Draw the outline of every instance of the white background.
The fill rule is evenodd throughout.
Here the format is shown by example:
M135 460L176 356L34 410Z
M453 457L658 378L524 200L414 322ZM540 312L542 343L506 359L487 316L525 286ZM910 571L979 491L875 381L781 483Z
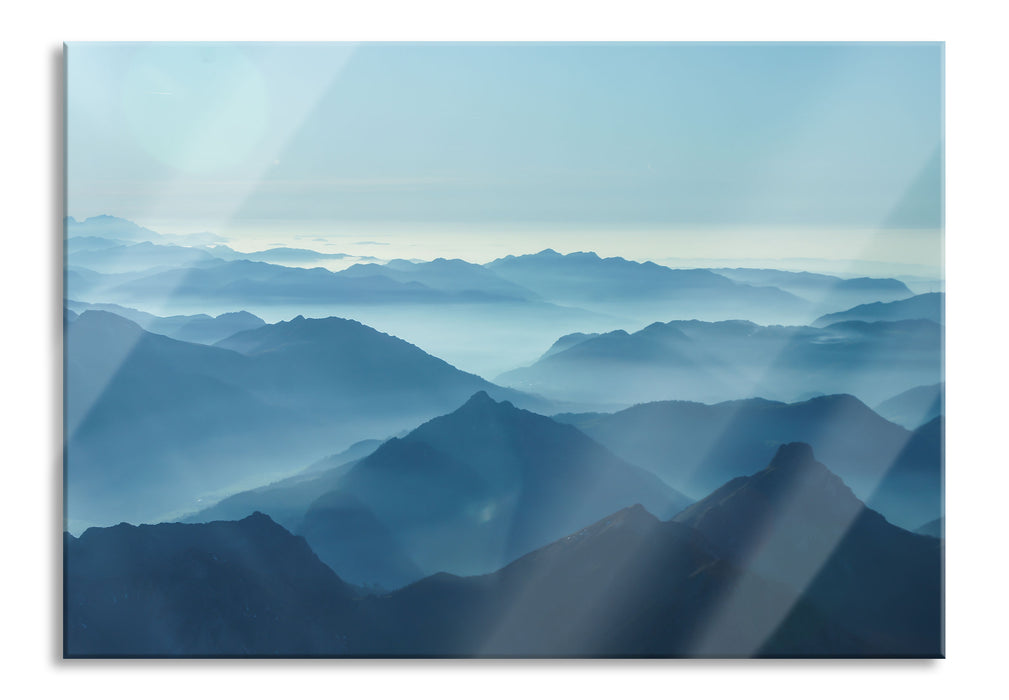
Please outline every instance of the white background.
M623 0L611 3L526 1L500 2L342 2L177 0L169 3L89 1L4 3L0 104L2 305L3 393L0 403L3 453L0 505L2 544L0 661L6 697L144 698L345 696L528 697L622 697L711 696L851 698L988 696L1005 692L1006 586L1006 413L1005 349L1007 197L1006 21L995 2L804 1L653 3ZM946 40L948 375L947 530L947 660L926 662L862 661L702 662L341 662L337 661L69 662L60 660L60 398L61 42L76 40L175 40Z

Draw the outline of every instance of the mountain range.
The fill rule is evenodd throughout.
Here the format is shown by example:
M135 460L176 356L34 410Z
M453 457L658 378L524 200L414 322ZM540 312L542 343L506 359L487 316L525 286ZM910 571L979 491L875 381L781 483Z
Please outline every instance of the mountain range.
M71 217L66 217L64 222L65 233L68 240L83 237L101 238L133 242L148 242L187 245L203 245L217 243L224 241L219 235L206 232L187 234L162 234L123 218L107 215L99 215L79 221Z
M909 656L932 656L942 652L942 559L940 542L891 525L882 516L859 501L840 478L814 459L812 448L802 442L782 446L766 469L752 476L734 479L674 518L700 532L718 556L803 593L816 607L833 612L855 636L881 644L881 648L899 649Z
M217 497L287 475L368 435L391 435L451 410L479 390L542 411L551 403L497 386L452 366L399 339L346 319L297 319L241 332L213 346L187 343L149 332L110 312L88 310L69 322L66 332L66 371L67 510L74 527L123 521L144 522L198 509L202 499Z
M891 302L875 302L859 305L844 311L827 314L816 319L811 325L824 326L844 321L891 321L925 319L940 324L944 323L945 293L926 293Z
M237 519L259 509L304 536L321 558L352 583L394 588L442 570L458 574L489 573L537 547L621 508L640 503L663 517L671 517L691 501L649 473L622 460L574 428L478 392L457 410L425 423L402 438L391 438L365 457L322 472L307 473L266 488L236 495L186 521L197 522L221 517Z
M941 445L925 438L934 428L911 432L886 420L851 395L832 395L789 404L757 398L710 405L678 401L647 403L612 414L561 414L554 419L571 423L618 455L656 474L669 484L693 497L700 497L726 481L749 474L772 458L776 445L799 441L810 444L862 499L901 527L913 528L942 513L940 499L942 467ZM915 481L915 488L907 489L907 480Z
M585 657L939 657L943 655L944 450L944 294L913 294L902 280L748 268L682 269L588 252L511 255L481 265L458 259L390 260L282 246L243 254L212 234L167 235L113 216L65 220L64 335L64 656Z
M734 281L751 285L776 287L808 301L814 309L845 308L858 304L877 302L887 302L910 297L912 293L905 283L892 278L872 278L868 277L846 278L817 273L755 268L718 268L713 271Z
M65 307L78 313L82 313L87 310L107 311L134 322L145 330L188 342L212 344L236 333L265 325L265 320L245 311L223 313L215 317L205 314L162 317L134 309L113 304L96 304L66 300Z
M931 385L915 387L890 398L877 405L875 409L879 414L891 421L910 429L916 428L937 417L944 414L945 398L945 383L939 383Z
M868 323L855 321L833 324L823 329L806 326L762 326L746 321L677 321L654 323L632 334L622 330L562 338L534 364L498 375L498 383L568 401L626 406L657 400L675 399L714 402L759 396L787 402L817 394L851 393L869 402L878 402L912 386L942 381L942 326L927 320Z
M639 321L663 317L700 318L713 321L742 316L764 323L800 323L821 313L849 307L852 301L888 300L910 296L910 291L897 280L868 278L851 280L813 274L811 283L803 274L767 270L740 276L739 270L673 269L650 262L641 263L621 258L601 258L592 252L563 255L549 249L534 255L508 256L482 266L459 260L364 262L339 271L286 266L325 265L327 261L348 259L344 253L321 253L306 249L280 248L244 254L224 246L185 247L147 241L135 243L79 235L68 240L68 265L98 273L147 272L130 278L103 277L99 274L74 280L73 296L87 300L138 304L163 303L183 304L201 298L220 304L353 303L376 304L535 301L574 306ZM111 228L109 235L117 235L123 227L133 239L147 235L127 227L128 222ZM86 241L102 241L113 245L82 245ZM791 292L796 287L807 296Z
M147 655L498 656L865 656L934 657L942 655L941 541L896 528L855 499L843 482L816 461L807 445L784 445L765 469L727 485L663 523L638 505L618 511L523 556L494 573L473 578L438 573L392 593L373 595L351 587L318 561L304 542L258 512L240 521L90 529L79 538L65 536L65 652L67 656Z
M484 265L500 277L530 290L550 301L638 319L664 317L704 318L714 320L725 318L727 314L739 314L765 321L797 320L808 316L807 304L795 295L777 288L739 283L706 269L673 269L651 262L638 262L618 257L602 258L592 252L579 252L563 255L550 248L533 255L507 256Z

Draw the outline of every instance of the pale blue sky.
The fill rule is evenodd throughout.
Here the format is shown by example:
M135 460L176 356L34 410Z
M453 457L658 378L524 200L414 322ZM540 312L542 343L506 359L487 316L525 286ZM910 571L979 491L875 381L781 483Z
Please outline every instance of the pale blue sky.
M817 238L865 230L886 243L889 229L898 248L915 245L907 230L928 231L931 251L942 223L942 45L938 44L167 44L71 44L68 50L68 214L80 218L106 212L174 231L296 230L319 233L350 229L393 234L436 229L498 236L506 230L694 230L693 256L708 250L697 241L718 230L789 231L815 252ZM830 250L829 256L852 257L850 250Z

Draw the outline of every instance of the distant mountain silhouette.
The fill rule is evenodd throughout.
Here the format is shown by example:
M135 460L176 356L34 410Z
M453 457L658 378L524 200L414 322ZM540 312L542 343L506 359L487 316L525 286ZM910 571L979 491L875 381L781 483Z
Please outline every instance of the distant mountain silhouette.
M71 264L82 266L103 273L112 273L142 270L159 267L179 267L216 262L217 258L205 251L197 248L168 245L160 245L149 242L142 242L108 248L85 250L70 253L69 260Z
M470 285L462 281L475 277L471 275L455 281L449 272L421 268L421 273L415 274L389 269L380 273L370 269L384 266L360 266L353 272L333 272L322 267L304 268L241 259L229 260L201 259L182 266L167 266L142 273L133 272L125 277L93 271L74 285L73 293L76 298L97 299L125 304L157 303L162 304L199 302L231 305L324 304L474 303L523 301L532 294L501 280L494 280L489 271ZM416 281L397 281L423 276L439 286L434 288ZM70 259L104 256L108 251L81 253ZM198 255L211 255L202 250L179 248L180 251L194 250Z
M76 236L65 239L65 249L68 254L72 255L79 252L86 251L92 251L115 248L129 244L129 242L121 240L91 236Z
M377 620L363 635L362 649L365 653L398 655L577 657L726 656L782 655L811 656L857 654L868 646L782 585L764 580L713 556L703 538L678 523L662 522L635 504L525 556L494 574L467 579L439 573L381 599L366 599L360 603L366 619ZM786 620L781 611L793 610Z
M404 284L379 276L360 278L346 277L322 268L306 269L245 260L233 260L211 265L167 270L112 286L104 285L96 292L114 300L158 300L163 303L198 299L205 302L229 303L281 303L304 302L309 303L338 302L346 303L423 302L448 301L451 296L416 283Z
M96 237L129 241L152 241L161 239L161 235L153 231L128 220L108 215L100 215L78 221L72 217L66 217L65 222L67 237Z
M926 293L891 302L876 302L859 305L845 311L828 314L816 319L811 325L824 326L843 321L890 321L924 319L940 324L944 322L945 293Z
M881 515L862 504L836 475L814 459L812 449L802 442L782 446L767 468L752 476L735 479L685 510L674 519L697 530L720 557L803 592L816 606L844 624L855 635L875 645L877 654L907 656L936 656L942 654L942 546L934 539L914 534L889 524Z
M752 289L740 286L722 276L707 270L676 270L650 262L641 263L617 257L603 258L592 252L578 252L565 255L547 249L534 255L509 256L487 263L486 267L501 277L533 290L545 298L559 300L630 298L646 295L674 295L686 292ZM782 301L788 300L791 296L764 289L757 292Z
M118 239L123 241L169 243L188 245L202 245L224 241L220 236L206 232L187 234L161 234L125 219L107 215L100 215L78 221L71 217L64 219L67 238L86 237L95 237L111 239Z
M737 282L751 285L776 287L812 302L814 308L824 308L843 309L857 304L902 299L912 296L912 292L903 282L890 278L870 278L866 277L847 279L829 275L806 272L797 272L769 269L743 268L719 268L711 270Z
M68 308L81 312L88 310L98 310L110 312L132 321L148 331L185 341L206 344L212 344L243 330L255 328L265 325L265 320L245 311L225 313L214 317L204 314L187 316L183 315L162 317L114 304L95 304L68 300L64 303Z
M563 341L564 349L550 351L532 365L504 373L495 381L509 386L574 402L629 405L658 400L675 399L714 402L758 396L788 401L807 394L851 393L875 403L911 386L940 380L943 327L928 320L891 322L844 322L820 329L804 326L761 326L747 321L654 323L635 333L620 331L587 336L580 342Z
M214 347L188 343L143 331L139 326L109 312L87 311L69 325L66 336L67 509L76 532L80 524L106 524L123 520L140 522L179 516L224 495L294 473L297 469L359 439L361 434L391 435L456 407L475 391L486 390L501 398L544 410L551 404L492 384L452 366L399 339L346 319L299 319L239 333Z
M572 427L493 399L480 391L455 412L429 421L403 438L389 440L353 468L340 483L339 489L366 504L396 535L424 572L484 573L493 570L531 550L629 504L640 502L656 512L670 517L690 501L652 475L625 462ZM341 563L328 561L338 571Z
M409 343L352 320L338 318L310 319L299 316L294 319L238 333L217 343L216 347L234 350L255 359L262 372L283 378L282 382L271 381L264 390L279 401L292 401L296 396L301 407L336 406L348 410L400 413L408 411L428 413L430 406L439 406L442 413L455 407L475 391L485 390L501 399L513 401L533 409L546 409L551 402L495 385L475 375L463 372ZM407 426L400 425L394 428L377 428L365 434L392 434ZM395 406L388 404L395 396Z
M308 466L301 474L306 475L325 471L356 461L373 453L385 440L365 439L355 443L342 452L326 457ZM406 434L406 430L402 434Z
M770 654L822 655L859 652L860 642L782 586L759 579L713 557L704 542L687 527L659 521L635 505L520 559L496 574L469 579L439 574L390 595L363 598L320 562L302 541L258 513L240 521L189 525L118 526L87 531L79 539L65 535L65 579L64 654L69 657L94 656L634 656L737 655ZM732 624L726 625L722 599L741 591L746 602L727 612ZM779 631L775 612L794 602L796 611ZM714 634L704 634L712 621L719 625Z
M876 411L885 418L909 429L914 429L944 413L945 397L945 383L939 383L931 385L915 387L890 398L876 406Z
M940 517L925 524L915 530L914 533L939 538L944 538L944 518Z
M457 293L462 292L480 293L493 297L522 300L535 300L539 298L535 293L500 277L486 267L460 260L439 258L432 261L417 263L400 259L392 260L383 265L375 264L356 264L337 274L346 277L366 277L378 275L403 283L415 282L440 291Z
M65 655L70 656L150 655L495 656L935 656L941 654L941 596L931 582L942 555L936 540L893 529L869 510L856 515L852 537L845 536L808 593L748 571L715 553L703 531L719 534L709 526L738 518L743 525L755 526L729 502L689 524L661 522L638 505L615 512L526 555L493 574L465 578L439 573L390 594L365 597L320 563L303 542L258 513L239 522L90 529L79 540L65 535ZM835 524L848 519L852 506L826 475L790 476L774 463L762 481L740 486L739 500L750 504L750 490L769 494L770 501L755 501L761 527L741 531L744 540L753 533L774 536L772 554L783 561L786 572L800 571L822 552L808 546L802 528L785 534L773 526L791 521L798 502L827 509L812 515L814 543L835 539ZM781 481L803 484L799 500L775 495ZM716 538L715 545L739 560L737 551ZM909 593L901 587L916 576L916 587ZM880 564L866 572L866 561L878 557Z
M944 419L940 416L912 431L907 441L879 482L871 491L871 496L865 500L869 506L883 513L893 522L910 529L925 520L943 514L944 434Z
M322 495L337 489L342 479L358 460L351 460L321 471L308 473L302 472L266 485L232 494L212 505L179 519L183 523L204 523L219 520L239 520L255 512L262 512L285 528L293 532L299 529L309 508Z
M308 249L281 247L277 247L266 250L249 253L243 253L232 251L233 257L223 259L242 259L246 260L279 264L307 264L315 262L330 260L341 260L352 256L342 253L324 253ZM215 248L208 248L211 253L215 252Z
M754 399L710 405L678 401L643 404L612 414L561 414L554 419L572 424L625 459L655 473L672 486L697 498L735 477L748 475L771 459L779 444L798 441L809 443L856 492L895 523L910 529L927 519L940 515L941 447L938 443L924 443L906 430L883 419L857 399L848 395L833 395L790 404ZM910 471L921 478L917 488L908 490L900 476Z
M559 353L584 341L594 338L599 337L601 333L584 333L578 332L563 336L556 341L541 357L541 359Z
M189 520L238 517L259 509L305 537L320 557L352 583L394 588L439 571L466 574L491 572L523 554L621 507L640 502L668 518L691 501L652 475L625 462L572 427L492 399L484 392L478 392L456 411L425 423L404 437L390 439L365 458L327 471L305 473L272 486L228 498ZM372 570L362 563L361 551L375 552Z
M564 255L548 249L534 255L507 256L484 265L500 277L530 290L551 302L576 305L609 313L620 311L642 318L653 318L659 313L665 316L691 314L685 317L723 319L729 314L760 319L805 318L808 314L807 303L795 296L779 289L741 284L706 269L673 269L651 262L641 263L617 257L603 258L592 252L580 252Z
M203 525L164 524L135 527L125 524L103 529L91 528L79 538L64 535L64 655L70 657L93 656L176 656L339 655L349 650L347 633L360 625L353 616L352 590L318 559L302 538L293 536L260 513L236 522L216 522Z

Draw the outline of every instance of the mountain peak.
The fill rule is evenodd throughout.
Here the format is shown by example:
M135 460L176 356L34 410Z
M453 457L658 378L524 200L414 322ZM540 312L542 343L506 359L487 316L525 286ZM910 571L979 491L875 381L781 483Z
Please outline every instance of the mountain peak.
M809 444L802 442L794 442L781 445L768 466L769 469L795 469L810 466L817 464L812 448Z
M466 403L468 404L471 403L477 404L478 403L494 403L493 399L489 396L487 392L483 390L481 390L474 393Z
M480 408L514 408L510 401L496 401L484 390L479 390L472 395L456 412Z

